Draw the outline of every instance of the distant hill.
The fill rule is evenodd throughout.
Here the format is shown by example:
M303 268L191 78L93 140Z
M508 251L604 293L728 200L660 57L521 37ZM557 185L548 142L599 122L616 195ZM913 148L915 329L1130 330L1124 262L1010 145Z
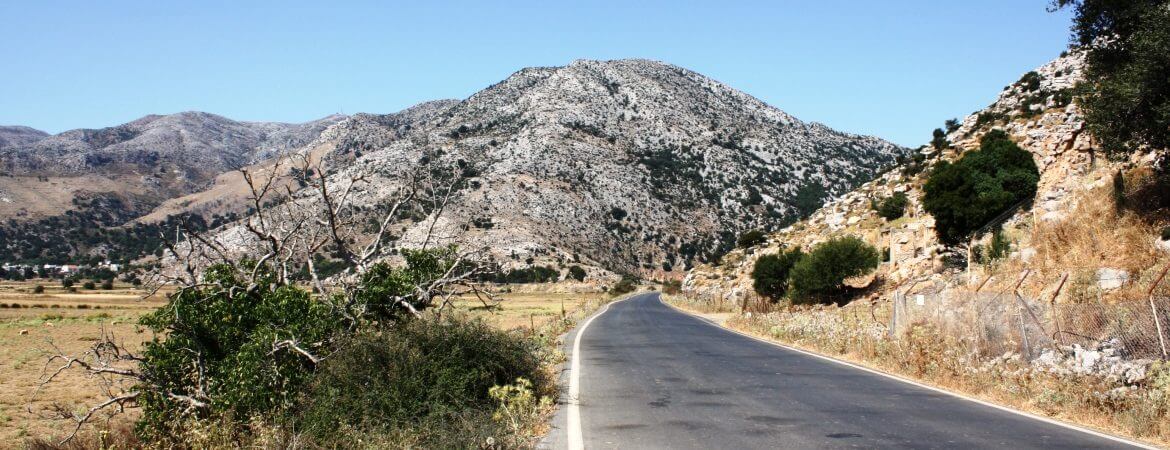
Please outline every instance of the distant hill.
M116 127L72 130L51 136L27 127L0 127L0 195L0 222L5 224L0 236L0 260L55 259L80 252L102 257L109 249L100 238L84 238L81 234L121 225L151 211L166 200L205 189L219 175L269 158L280 152L305 145L313 140L328 126L342 120L343 116L333 116L302 124L241 122L202 112L186 112L170 115L151 115ZM47 253L43 250L51 247L57 249Z

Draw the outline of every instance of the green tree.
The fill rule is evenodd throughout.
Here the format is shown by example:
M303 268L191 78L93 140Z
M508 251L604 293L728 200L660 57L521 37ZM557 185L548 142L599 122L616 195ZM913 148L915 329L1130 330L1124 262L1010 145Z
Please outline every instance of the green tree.
M1099 140L1108 154L1120 156L1145 147L1164 150L1170 147L1170 0L1053 0L1053 9L1069 7L1074 10L1073 40L1086 50L1087 66L1083 84L1079 87L1079 102L1084 111L1087 128Z
M769 254L760 256L756 261L752 272L753 286L754 290L761 295L775 300L784 296L788 289L790 272L793 266L804 256L799 247L789 251L782 251L777 254Z
M878 250L855 236L836 237L818 245L792 267L790 277L790 296L795 303L810 303L839 301L845 293L844 279L867 274L879 266L881 257Z
M923 206L936 220L936 231L940 240L947 245L955 245L961 242L969 235L1019 202L1034 197L1040 175L1031 154L1017 146L1003 131L995 130L984 136L979 149L966 154L955 163L941 162L934 169L924 186Z
M932 137L931 146L937 151L941 151L949 147L950 144L946 136L946 132L940 128L936 128L932 133Z
M962 124L957 118L953 118L945 121L945 127L947 133L952 133L960 128Z

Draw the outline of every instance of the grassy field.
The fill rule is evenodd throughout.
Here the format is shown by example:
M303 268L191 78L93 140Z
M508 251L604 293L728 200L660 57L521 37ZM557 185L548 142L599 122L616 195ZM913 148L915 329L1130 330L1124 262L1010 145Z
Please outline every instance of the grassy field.
M135 325L140 315L159 306L162 298L142 299L144 293L128 285L116 284L112 290L88 290L78 287L77 292L69 292L56 280L0 283L0 404L0 442L17 445L23 437L34 436L59 435L69 422L52 419L63 411L77 412L100 398L97 380L89 379L74 371L59 377L61 381L46 387L34 399L33 395L46 369L47 356L56 353L55 347L66 353L78 353L88 348L105 330L133 347L150 338L150 333L139 330ZM37 284L44 286L44 293L33 293Z
M62 288L59 281L42 280L22 282L0 282L0 449L19 444L27 436L59 436L68 430L71 422L54 418L62 411L80 412L100 399L98 380L86 378L76 371L69 372L41 391L34 400L33 394L45 373L47 358L58 348L69 355L84 351L105 331L134 348L151 338L151 333L135 325L141 315L163 304L162 296L142 300L143 292L128 285L116 284L113 290L85 290L78 287L75 293ZM483 319L493 325L505 329L522 329L537 328L575 310L590 301L608 297L603 293L563 293L555 292L504 292L497 295L495 306L487 308L475 298L461 298L453 301L454 311ZM44 286L44 293L33 293L37 284ZM130 414L116 420L128 421L134 418Z

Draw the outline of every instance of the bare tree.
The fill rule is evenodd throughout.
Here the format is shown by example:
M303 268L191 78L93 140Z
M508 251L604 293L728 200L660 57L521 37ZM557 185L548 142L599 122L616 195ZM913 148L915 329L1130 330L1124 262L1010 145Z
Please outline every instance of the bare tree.
M401 170L392 177L393 184L381 207L357 204L355 194L371 186L371 176L356 166L330 174L321 160L302 153L283 157L262 170L240 170L248 190L252 215L211 233L202 232L182 221L164 235L166 264L154 274L152 295L165 285L176 289L172 299L187 291L206 289L229 291L306 285L344 321L357 328L367 312L358 300L364 275L377 263L393 258L404 244L401 230L414 225L425 231L418 248L425 250L442 242L458 242L458 237L436 236L437 225L455 194L464 186L463 172L456 165L420 164ZM135 406L145 391L186 405L185 413L205 412L214 401L204 374L203 355L195 354L192 385L177 392L136 368L144 360L104 330L100 339L80 355L67 355L55 346L36 393L68 370L80 370L97 380L106 399L79 413L60 413L75 424L63 443L71 440L84 425L98 418L100 412L116 413ZM452 249L450 263L441 275L413 286L410 293L385 300L418 317L429 307L439 314L461 296L472 295L485 305L495 304L491 294L480 288L477 282L488 269L486 248ZM270 355L295 354L315 365L328 358L319 342L303 342L301 337L291 335L273 341ZM220 286L208 281L203 273L211 266L230 268L248 286ZM320 261L335 261L347 267L343 272L326 276L320 272ZM274 282L261 283L261 276L276 277Z

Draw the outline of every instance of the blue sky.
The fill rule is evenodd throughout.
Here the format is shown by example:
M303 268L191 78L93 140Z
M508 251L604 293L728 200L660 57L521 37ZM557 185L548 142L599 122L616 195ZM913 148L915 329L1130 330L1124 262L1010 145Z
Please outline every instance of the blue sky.
M806 121L817 121L844 131L881 136L907 146L926 143L932 129L951 117L960 117L990 103L1003 86L1059 54L1068 45L1068 12L1046 13L1047 0L951 0L708 2L665 1L615 2L355 2L247 1L156 2L27 1L0 2L4 68L0 69L0 124L30 126L51 132L116 125L147 114L201 110L240 120L305 121L338 112L393 112L424 100L466 97L523 67L563 65L575 59L651 58L695 70L759 98Z

